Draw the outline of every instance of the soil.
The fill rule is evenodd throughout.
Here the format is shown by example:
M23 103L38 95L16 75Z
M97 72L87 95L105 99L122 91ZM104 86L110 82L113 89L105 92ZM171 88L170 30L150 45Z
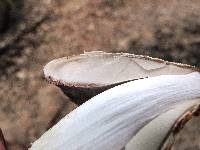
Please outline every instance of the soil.
M43 133L63 116L68 113L76 107L68 98L64 96L58 88L47 83L44 79L42 70L44 65L52 59L61 57L74 55L82 53L86 51L98 50L110 52L125 52L148 55L165 59L166 60L180 62L200 66L200 1L196 0L170 0L166 1L156 0L95 0L91 1L87 0L83 1L79 0L40 0L42 1L26 0L19 8L19 18L9 22L9 27L0 37L0 95L1 99L0 112L0 126L10 149L14 150L25 149ZM187 150L190 149L196 150L200 150L199 139L200 132L198 128L200 125L200 119L195 119L193 127L188 126L173 149Z

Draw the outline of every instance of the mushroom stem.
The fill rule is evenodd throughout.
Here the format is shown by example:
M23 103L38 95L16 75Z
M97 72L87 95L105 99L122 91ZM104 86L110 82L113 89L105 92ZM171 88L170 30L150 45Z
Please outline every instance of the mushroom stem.
M93 150L121 150L139 130L161 113L170 109L177 104L183 103L187 100L195 99L200 97L200 73L195 72L187 75L164 75L132 81L112 88L94 97L73 111L59 122L52 128L43 135L32 145L31 150L36 150L40 149L45 150L55 150L57 149L62 150L66 149L73 150L79 150L77 149L86 150L90 149Z

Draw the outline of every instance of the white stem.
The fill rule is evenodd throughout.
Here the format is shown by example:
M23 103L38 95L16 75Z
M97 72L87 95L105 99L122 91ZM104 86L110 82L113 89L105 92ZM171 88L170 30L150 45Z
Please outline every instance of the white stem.
M197 72L186 75L165 75L133 81L120 85L104 92L94 97L76 109L64 118L51 129L44 134L40 139L33 143L31 150L108 150L119 150L124 147L131 138L146 124L162 112L168 110L176 104L178 104L187 100L198 98L200 97L200 73Z

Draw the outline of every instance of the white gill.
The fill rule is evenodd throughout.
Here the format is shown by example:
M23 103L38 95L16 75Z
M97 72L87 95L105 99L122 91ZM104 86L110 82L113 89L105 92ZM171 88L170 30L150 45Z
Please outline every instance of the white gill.
M163 75L155 77L147 78L129 82L115 87L104 92L92 98L66 116L53 127L32 144L31 150L119 150L124 147L135 134L150 121L161 113L168 110L176 104L179 104L185 101L194 99L200 97L200 73L196 72L185 75Z

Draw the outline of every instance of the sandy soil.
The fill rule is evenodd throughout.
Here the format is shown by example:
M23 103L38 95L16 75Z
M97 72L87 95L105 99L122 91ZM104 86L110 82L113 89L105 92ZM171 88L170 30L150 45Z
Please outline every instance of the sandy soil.
M21 18L15 27L9 29L0 37L0 95L1 99L0 110L0 125L9 144L10 150L25 149L36 139L63 116L76 107L69 99L63 95L57 87L50 85L44 80L42 70L44 65L52 59L72 55L79 54L84 51L99 50L110 52L128 52L138 54L143 54L163 58L167 60L187 63L193 65L200 66L200 5L200 1L196 0L170 0L166 1L156 0L95 0L91 1L73 0L41 0L40 2L31 0L26 0L21 10ZM198 128L200 125L200 119L196 119L193 123L194 127L188 127L180 137L174 149L187 150L200 150L200 145L198 137L200 133Z

